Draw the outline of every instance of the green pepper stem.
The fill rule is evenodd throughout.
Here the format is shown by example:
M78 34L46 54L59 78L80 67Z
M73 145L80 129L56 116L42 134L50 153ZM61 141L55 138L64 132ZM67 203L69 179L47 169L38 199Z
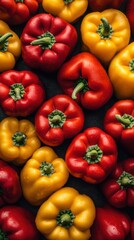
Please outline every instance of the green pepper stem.
M66 5L74 1L75 0L64 0L64 2Z
M127 172L123 171L123 173L122 173L117 181L120 186L122 187L120 188L126 188L134 186L134 176L131 174Z
M99 25L97 31L98 34L100 35L101 39L107 39L111 38L113 31L112 27L109 23L107 19L103 17L102 19L101 17L101 22L103 23Z
M50 43L51 39L50 37L46 37L38 39L37 39L31 42L31 45L43 45L41 44L48 45Z
M18 147L23 146L26 144L26 139L27 139L26 135L22 132L19 132L19 131L15 133L12 137L13 142L15 146L20 146Z
M0 44L3 44L9 37L13 37L13 34L9 32L10 33L7 33L1 36L0 39Z
M52 164L48 162L44 161L45 162L42 162L40 167L41 175L42 176L51 176L54 172L54 168Z
M90 164L92 164L100 162L103 155L103 153L101 149L100 149L98 145L92 145L88 147L85 154L84 159Z
M49 125L53 128L59 128L60 127L61 128L66 120L66 116L62 111L55 109L57 110L55 110L48 115L48 117Z
M51 33L47 31L48 32L46 32L43 34L37 37L38 39L32 41L31 44L32 45L34 46L39 45L43 50L47 49L51 49L53 45L56 41L54 35Z
M56 218L57 222L58 225L68 229L69 228L73 225L73 221L75 217L71 210L67 210L69 209L65 210L61 210L57 216Z
M23 97L25 93L24 86L20 83L16 83L11 85L9 94L15 101L19 100Z
M86 85L82 82L81 82L77 84L72 93L72 99L77 99L77 95L76 97L77 93L79 93L80 92L80 90L81 92L84 87Z
M134 125L134 117L128 114L125 114L121 116L122 115L116 114L115 116L117 120L121 123L124 128L132 128Z
M8 240L8 237L6 236L7 234L6 233L1 230L3 229L0 229L0 240Z
M23 3L25 1L23 0L15 0L17 4L17 2Z

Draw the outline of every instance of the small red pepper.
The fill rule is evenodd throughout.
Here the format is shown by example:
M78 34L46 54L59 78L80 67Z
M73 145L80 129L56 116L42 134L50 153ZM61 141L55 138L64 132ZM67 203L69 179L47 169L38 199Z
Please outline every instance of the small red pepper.
M96 210L96 217L94 222L91 228L91 240L126 240L129 235L130 231L130 227L131 221L129 217L125 212L121 211L109 206L106 206L102 207L97 207Z
M0 75L0 105L5 113L9 116L27 116L34 112L37 108L41 105L45 98L45 90L42 83L41 82L36 74L30 71L24 70L23 71L9 70L10 71L6 71L1 74Z
M33 68L48 72L52 72L57 70L63 63L74 48L77 42L78 35L75 27L64 20L60 18L52 16L51 14L44 13L40 13L31 18L25 26L21 35L22 47L22 56L25 63L29 66Z
M39 7L39 5L38 0L1 0L0 3L0 19L6 22L10 25L18 25L23 23L29 20L37 11Z
M111 8L119 9L119 8L124 1L125 3L125 0L104 0L106 1L98 0L88 0L89 2L89 8L93 11L102 11L106 9Z
M127 99L123 100L120 100L114 103L111 108L108 109L104 117L104 127L105 131L113 137L117 142L121 143L122 146L127 153L133 156L134 156L134 149L133 145L134 139L134 101L132 100Z
M38 136L43 143L50 146L57 146L63 143L64 140L70 138L74 137L77 133L81 131L84 125L84 115L82 110L77 103L68 96L60 94L51 98L42 104L42 105L35 115L35 126Z
M36 227L35 222L35 216L27 209L23 207L19 206L8 205L10 206L5 206L0 209L0 239L5 240L9 239L10 240L38 240L40 239L40 235Z
M101 182L111 173L115 166L117 159L117 147L115 142L112 137L104 132L104 131L97 127L89 127L91 128L87 128L84 132L79 134L73 139L66 152L65 159L68 168L71 174L76 177L81 178L87 182L96 184Z
M106 180L102 185L102 191L106 198L109 203L113 206L118 208L129 207L134 207L134 158L128 158L130 159L126 159L123 161L118 162L116 167L110 176Z
M113 91L112 85L106 71L98 60L93 54L85 52L76 55L72 57L72 58L62 65L58 73L57 79L59 84L64 92L68 95L70 96L79 103L85 108L93 110L95 110L101 107L111 98Z
M134 0L127 0L126 3L126 8L125 12L130 24L131 32L133 36L134 34Z
M0 206L7 204L11 204L15 203L21 198L22 194L21 186L19 176L16 170L11 166L4 162L5 161L0 160Z

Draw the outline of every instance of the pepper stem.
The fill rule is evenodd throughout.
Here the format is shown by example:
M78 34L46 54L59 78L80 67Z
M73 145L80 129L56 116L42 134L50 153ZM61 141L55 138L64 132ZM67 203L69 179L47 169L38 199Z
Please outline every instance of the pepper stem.
M51 176L54 172L54 168L52 164L48 162L44 161L45 162L42 162L40 167L41 175L42 176Z
M25 1L23 0L15 0L17 4L17 2L23 3Z
M110 39L112 35L113 31L112 27L109 23L107 19L103 17L102 19L101 17L101 22L103 23L99 25L97 31L98 34L100 35L101 39Z
M9 94L15 101L19 100L24 96L25 92L23 85L20 83L16 83L11 85Z
M83 79L85 78L80 77L75 83L74 89L72 93L72 99L77 99L77 95L76 97L77 93L81 92L84 93L89 90L89 88L87 80Z
M51 49L53 45L56 41L54 35L52 34L48 31L47 32L37 37L38 39L32 41L31 44L32 45L34 46L39 45L43 50L47 49Z
M125 114L121 116L122 115L116 114L115 116L117 120L121 123L124 128L132 128L134 125L134 117L128 114Z
M129 67L131 72L134 72L134 57L129 63Z
M121 187L122 188L127 188L133 186L134 186L134 176L131 174L127 172L123 171L123 173L122 173L117 181L118 183Z
M73 225L73 221L75 217L71 210L61 210L57 216L56 221L57 219L57 224L65 228L69 228Z
M55 110L48 115L48 119L49 123L52 128L56 128L60 127L61 128L66 120L66 116L62 111L58 110Z
M75 0L64 0L64 2L66 5L74 1Z
M6 236L7 234L6 233L1 230L3 229L0 229L0 240L8 240L8 237Z
M103 153L101 149L100 149L98 145L91 145L93 146L89 146L86 151L84 158L89 164L92 164L100 162L103 155Z
M0 36L0 51L2 52L6 52L8 48L8 39L9 37L13 37L13 34L9 32L10 33L5 33L4 35Z
M15 133L12 137L12 138L14 145L20 147L20 146L24 146L26 143L26 139L27 139L26 135L22 132L19 132L19 131Z

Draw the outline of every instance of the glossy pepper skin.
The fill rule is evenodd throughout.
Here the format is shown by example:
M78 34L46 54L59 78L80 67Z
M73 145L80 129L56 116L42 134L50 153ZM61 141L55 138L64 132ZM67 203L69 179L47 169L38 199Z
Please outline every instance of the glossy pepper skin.
M122 12L116 9L107 9L101 12L92 12L86 15L82 20L80 30L81 28L81 35L83 43L87 48L87 51L89 51L92 53L107 67L114 56L121 50L129 44L130 38L130 25L128 20L125 14Z
M35 221L37 228L47 239L52 240L56 239L61 240L88 240L91 236L90 232L90 228L94 222L95 216L95 207L94 203L91 198L83 194L81 194L73 188L69 187L64 187L52 194L40 207L37 213Z
M110 176L106 180L102 185L102 191L106 198L109 203L113 206L119 208L130 207L134 207L134 158L128 158L123 161L119 161L116 166L114 170Z
M36 133L34 124L30 121L26 119L24 119L20 120L14 117L6 117L1 121L0 126L0 158L8 162L12 162L17 165L22 165L32 156L33 152L39 148L41 144L41 143Z
M21 35L22 47L22 56L25 63L29 66L33 68L48 72L53 72L57 70L63 63L72 51L76 45L78 36L76 29L70 24L61 18L55 17L50 14L44 13L40 13L33 17L28 22L25 26Z
M126 240L129 234L130 230L130 224L131 222L129 217L125 212L118 210L115 208L108 206L104 206L99 208L97 206L96 211L96 217L94 223L91 228L91 240Z
M15 65L17 60L19 57L21 53L21 42L18 36L15 32L11 30L7 23L3 22L5 21L0 20L0 64L0 72L3 72L7 70L13 69Z
M24 70L20 71L14 70L9 70L0 74L0 105L5 113L9 116L27 116L33 113L42 104L45 99L45 88L44 88L42 83L39 78L36 74L30 71Z
M40 239L40 235L36 227L35 222L35 216L27 209L23 207L12 205L13 206L10 205L6 206L5 206L0 209L0 238L4 240L10 239L8 240L28 240L26 239L33 240L38 240Z
M117 159L117 147L115 142L113 138L98 127L92 127L85 129L82 133L78 134L72 141L67 149L65 157L65 160L68 168L71 174L76 177L80 178L87 182L95 184L102 182L112 171L114 169Z
M40 205L54 192L64 186L68 179L69 175L64 159L61 158L57 156L57 155L52 148L45 146L44 146L36 150L32 156L26 163L21 171L21 183L23 194L25 198L30 204L35 205Z
M81 16L86 12L88 5L88 0L55 0L51 1L47 0L43 0L42 2L42 6L45 11L52 14L52 15L57 16L71 23L78 20L80 16Z
M89 8L93 11L102 11L109 8L119 9L119 8L122 4L124 1L125 0L107 0L103 1L97 0L88 0L89 4Z
M0 19L6 22L10 25L18 25L23 23L29 20L29 18L33 16L37 12L39 5L38 1L36 0L1 0L0 3Z
M111 98L113 91L112 85L110 80L104 68L98 60L94 55L87 52L83 52L76 55L72 57L72 58L62 65L58 73L57 79L59 84L64 92L68 95L70 96L79 103L85 108L93 110L99 109L101 107Z
M129 154L133 156L134 156L134 150L133 146L134 136L134 101L132 100L126 99L124 100L120 100L114 103L107 111L104 117L104 127L105 131L113 137L117 142L121 144L124 150Z
M14 204L21 198L22 194L21 186L20 182L19 175L15 169L11 166L2 160L0 160L0 207L7 204Z
M125 13L128 19L130 24L131 30L132 35L134 35L134 0L129 0L126 2L126 6Z
M35 116L35 126L38 136L43 143L50 146L57 146L61 145L64 141L65 140L74 137L77 133L81 131L84 125L84 114L82 110L77 103L68 96L63 94L59 94L52 97L43 103L42 105L37 112Z
M134 42L132 42L121 51L114 57L110 63L108 70L108 74L110 79L113 86L114 93L116 97L118 100L123 99L132 99L134 100L134 58L134 54L133 50L134 46Z

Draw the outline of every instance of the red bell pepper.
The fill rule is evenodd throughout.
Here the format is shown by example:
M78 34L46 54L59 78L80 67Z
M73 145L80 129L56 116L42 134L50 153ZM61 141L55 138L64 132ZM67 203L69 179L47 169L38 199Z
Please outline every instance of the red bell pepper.
M39 2L36 0L1 0L0 3L0 19L6 22L10 25L18 25L23 23L29 20L37 11L39 7Z
M134 139L134 101L132 100L127 99L123 100L120 100L114 103L107 111L104 117L104 127L105 131L113 137L116 141L120 143L126 152L131 155L134 156L134 149L133 145Z
M64 140L70 138L74 137L77 133L81 131L84 125L84 115L82 110L77 103L68 96L60 94L51 98L45 102L44 103L37 112L35 116L35 126L38 136L43 143L50 146L57 146L62 144Z
M15 203L21 198L22 194L21 186L19 176L16 170L11 166L4 162L5 161L0 160L0 208L3 205L7 204L11 204Z
M83 107L88 109L95 110L101 107L111 98L113 91L112 85L106 71L98 60L93 54L85 52L78 54L74 56L68 61L62 65L58 73L57 79L59 84L64 92L68 95L70 96L83 106Z
M117 159L117 147L115 142L112 137L104 132L104 131L97 127L92 127L88 128L83 132L77 135L73 140L67 149L65 157L65 160L68 168L71 174L76 177L81 178L87 182L95 184L102 182L112 171L114 169Z
M130 227L131 221L129 217L125 212L121 211L109 206L103 206L105 207L100 207L96 208L96 217L94 222L91 228L91 240L126 240L129 235L130 231Z
M125 12L130 24L131 32L133 36L134 34L134 0L127 0L126 3L126 8Z
M5 206L0 209L0 239L5 240L38 240L40 239L40 235L36 227L35 222L35 216L27 209L23 207L19 206L14 206L8 205L10 206Z
M34 112L37 108L41 105L45 98L45 90L42 83L41 82L36 74L30 71L22 70L24 71L8 70L10 71L5 71L1 74L0 75L0 105L5 113L10 116L27 116Z
M51 14L44 13L40 13L30 19L24 28L21 35L22 47L22 56L25 63L31 67L37 69L48 72L56 71L66 59L70 53L71 53L77 42L78 35L75 27L64 20L60 18L52 16Z
M126 159L123 161L118 162L116 167L112 173L109 177L102 185L102 191L106 198L109 203L113 206L118 208L129 207L134 207L134 158L128 158L130 159Z
M89 0L89 8L93 11L102 11L108 8L112 8L119 9L122 3L126 1L124 0L104 0L106 1L102 0Z

